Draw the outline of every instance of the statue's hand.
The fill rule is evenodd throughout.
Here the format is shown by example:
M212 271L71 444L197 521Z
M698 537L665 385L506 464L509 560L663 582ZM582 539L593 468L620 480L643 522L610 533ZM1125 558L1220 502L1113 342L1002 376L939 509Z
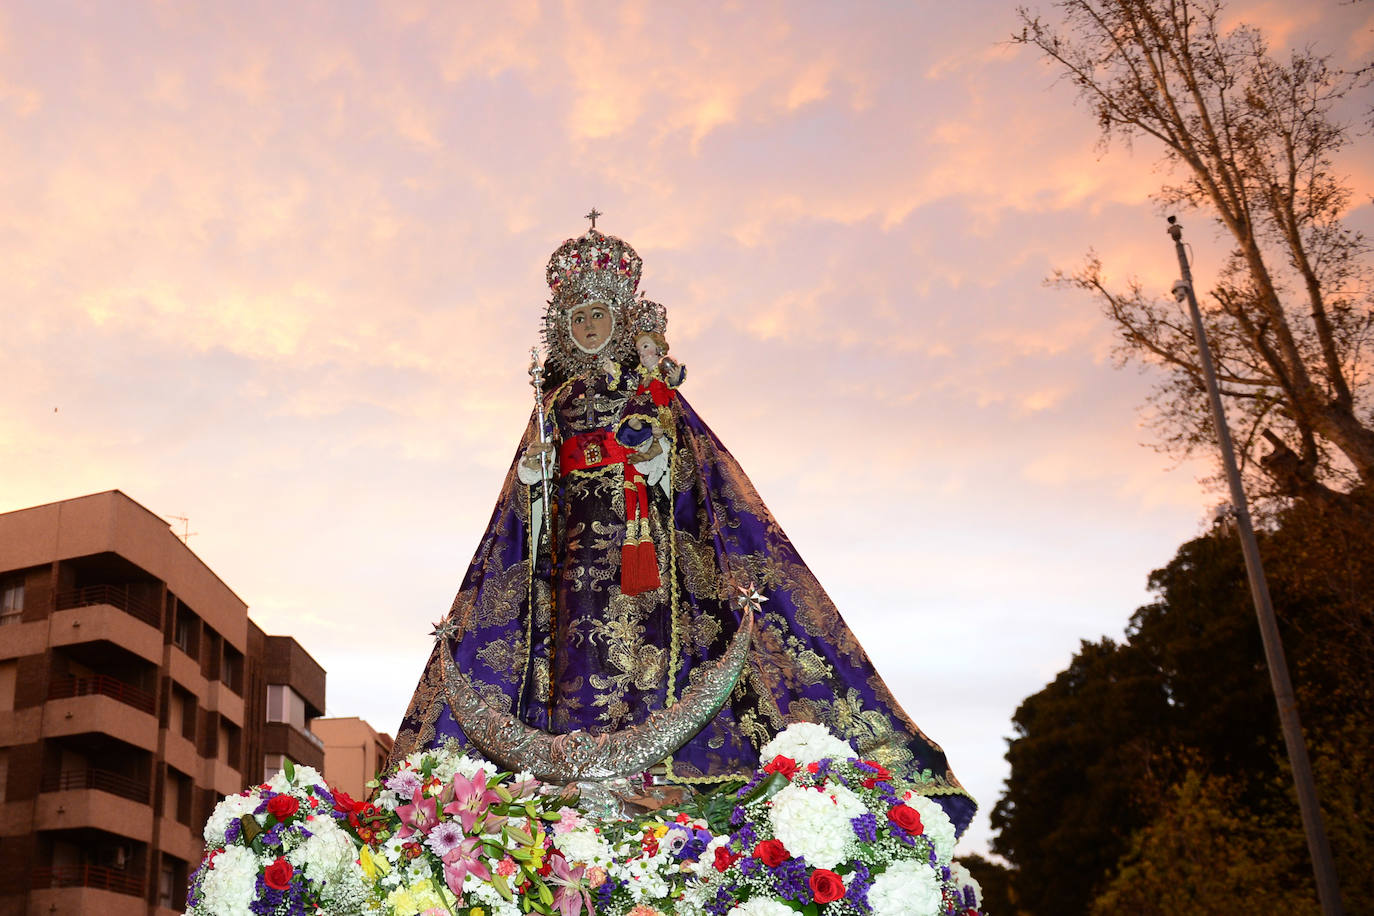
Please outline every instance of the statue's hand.
M664 364L661 369L667 382L673 387L677 387L681 383L686 367L684 365L665 357Z
M548 442L532 443L526 450L521 462L533 470L541 468L541 456L547 456L546 460L550 471L555 466L556 458L553 444Z
M639 430L643 427L643 423L640 418L632 416L628 419L627 424L632 430Z

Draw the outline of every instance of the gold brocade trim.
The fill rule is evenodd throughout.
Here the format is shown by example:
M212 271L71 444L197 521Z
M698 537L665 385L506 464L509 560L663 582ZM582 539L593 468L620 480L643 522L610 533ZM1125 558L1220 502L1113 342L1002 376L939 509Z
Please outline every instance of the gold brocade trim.
M608 472L613 471L618 469L619 474L623 476L624 470L624 462L617 462L588 469L575 469L568 471L565 477L589 477L610 476ZM626 489L631 488L627 484Z
M673 767L673 759L670 755L665 761L665 776L670 780L676 783L695 785L701 785L711 783L721 783L736 780L747 781L755 775L753 772L747 773L734 773L700 777L691 777L675 774Z

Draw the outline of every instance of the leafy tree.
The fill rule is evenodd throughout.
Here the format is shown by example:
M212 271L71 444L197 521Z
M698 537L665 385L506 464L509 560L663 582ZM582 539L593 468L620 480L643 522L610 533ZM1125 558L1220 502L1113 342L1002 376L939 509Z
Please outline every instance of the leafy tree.
M1208 776L1190 770L1172 791L1156 819L1136 834L1117 874L1092 904L1092 916L1114 916L1125 912L1140 916L1174 916L1181 913L1207 913L1213 916L1247 916L1260 912L1279 912L1297 915L1318 913L1317 901L1310 890L1291 878L1306 867L1306 848L1296 814L1280 818L1261 818L1241 802L1241 792L1225 778Z
M1263 436L1275 449L1262 459L1265 492L1340 505L1352 490L1368 492L1374 485L1374 374L1370 373L1369 348L1374 342L1374 295L1366 241L1342 223L1352 194L1335 169L1336 156L1352 141L1349 129L1335 117L1345 98L1371 74L1333 70L1327 58L1304 49L1277 60L1258 30L1245 26L1221 30L1222 0L1060 0L1058 24L1022 7L1022 30L1012 42L1035 47L1076 88L1097 119L1103 141L1145 139L1161 150L1175 180L1156 195L1161 208L1190 208L1209 213L1234 245L1203 312L1240 450L1249 468ZM1134 280L1121 289L1109 287L1099 260L1092 255L1083 269L1056 278L1098 296L1119 334L1119 357L1161 367L1164 374L1153 395L1158 429L1167 448L1184 454L1211 449L1215 440L1189 319L1181 304L1153 299Z
M1139 803L1137 786L1150 781L1149 769L1161 750L1159 739L1168 699L1144 655L1109 639L1095 643L1084 641L1069 667L1044 689L1023 702L1012 718L1016 736L1009 744L1007 759L1011 765L1005 791L992 812L993 851L1014 863L1013 887L1019 905L1029 914L1085 913L1096 887L1106 881L1134 831L1148 823L1153 810Z
M995 851L1011 862L1011 895L1028 915L1088 913L1094 904L1127 913L1172 873L1183 896L1227 887L1233 899L1316 899L1283 749L1238 545L1223 524L1212 532L1183 545L1168 565L1149 576L1155 599L1132 615L1124 641L1085 642L1066 670L1017 710L1007 756L1012 771L992 815ZM1261 538L1333 847L1346 900L1374 899L1374 879L1367 864L1374 852L1374 791L1367 785L1374 725L1374 662L1367 650L1374 589L1374 556L1365 537L1330 513L1312 513L1299 505L1278 517L1278 527ZM1185 859L1210 855L1213 874ZM1189 821L1191 802L1212 806ZM1268 858L1263 875L1250 866ZM1181 911L1223 912L1210 906Z

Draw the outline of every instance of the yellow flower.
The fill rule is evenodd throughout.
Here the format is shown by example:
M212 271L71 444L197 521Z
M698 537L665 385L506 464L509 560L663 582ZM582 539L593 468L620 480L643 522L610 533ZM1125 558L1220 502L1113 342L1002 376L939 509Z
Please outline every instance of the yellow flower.
M384 857L373 856L368 847L364 846L361 850L359 857L359 864L369 880L375 881L379 876L384 875L389 871L389 865Z
M397 888L388 895L386 903L399 914L417 914L436 907L444 907L443 899L436 891L431 881L426 879L408 887Z
M654 828L654 832L656 838L661 838L665 836L669 829L667 825L661 824Z

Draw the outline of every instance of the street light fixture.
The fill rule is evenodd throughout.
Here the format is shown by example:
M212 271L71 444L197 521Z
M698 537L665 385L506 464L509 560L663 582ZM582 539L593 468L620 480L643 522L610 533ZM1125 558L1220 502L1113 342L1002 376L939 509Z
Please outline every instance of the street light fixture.
M1325 916L1340 916L1343 912L1338 881L1316 794L1315 785L1284 652L1231 439L1210 350L1192 282L1191 272L1180 226L1174 216L1168 216L1168 233L1174 242L1182 276L1171 289L1177 301L1188 303L1203 373L1212 408L1214 424L1231 495L1232 516L1239 535L1283 735L1297 791L1301 817L1314 870L1319 898Z

